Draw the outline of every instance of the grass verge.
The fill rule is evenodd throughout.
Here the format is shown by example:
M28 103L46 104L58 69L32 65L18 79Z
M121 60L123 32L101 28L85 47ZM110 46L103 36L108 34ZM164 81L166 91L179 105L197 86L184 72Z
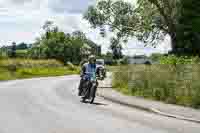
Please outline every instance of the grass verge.
M161 101L172 104L176 104L196 108L200 108L200 69L199 65L152 65L148 66L144 65L131 65L127 66L123 66L119 67L117 71L113 72L113 86L116 90L121 92L126 95L136 96L140 96L146 98Z

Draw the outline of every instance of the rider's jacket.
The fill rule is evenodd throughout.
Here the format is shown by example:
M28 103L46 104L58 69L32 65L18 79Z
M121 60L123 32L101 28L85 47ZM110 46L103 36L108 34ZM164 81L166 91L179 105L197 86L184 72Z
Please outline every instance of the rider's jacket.
M85 63L82 68L81 77L84 79L89 79L93 77L94 75L95 73L96 75L96 64Z

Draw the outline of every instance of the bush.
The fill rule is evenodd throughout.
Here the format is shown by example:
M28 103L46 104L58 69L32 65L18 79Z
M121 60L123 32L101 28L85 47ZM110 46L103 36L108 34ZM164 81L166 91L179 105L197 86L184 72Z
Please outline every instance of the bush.
M175 64L173 65L178 64L195 64L199 63L200 60L199 57L192 57L184 56L178 57L174 55L169 55L171 56L166 56L160 57L160 64Z

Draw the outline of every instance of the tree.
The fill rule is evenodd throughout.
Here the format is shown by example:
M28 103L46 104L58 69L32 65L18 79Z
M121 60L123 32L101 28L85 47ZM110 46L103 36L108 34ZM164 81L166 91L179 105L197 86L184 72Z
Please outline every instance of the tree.
M103 1L99 1L96 6L92 6L88 8L87 12L84 14L84 18L88 20L92 26L94 28L95 28L99 27L101 35L105 36L106 34L106 26L109 26L109 30L116 33L116 37L119 39L123 39L125 40L128 36L133 34L132 30L134 25L135 25L136 17L134 13L134 9L133 6L127 3L121 1L113 2L110 0L101 0Z
M112 52L108 52L104 55L103 56L103 57L105 61L106 64L111 65L116 65L118 63L116 62L118 61L114 60L114 56Z
M122 54L122 48L120 44L118 39L112 38L111 40L111 44L110 49L112 50L113 58L114 59L119 59L123 57Z
M23 50L28 49L28 44L27 44L23 42L21 43L19 43L16 47L17 50Z
M57 32L58 31L58 27L56 26L54 26L54 22L52 21L47 20L43 26L44 27L42 27L45 32L46 36L45 34L46 39L49 39L51 31L52 32Z
M14 42L13 41L10 52L10 57L12 58L16 58L16 43Z
M97 46L96 50L96 54L99 56L101 56L102 52L102 50L101 46Z
M74 31L72 34L73 37L77 39L83 40L87 40L87 39L86 35L82 32L78 30L79 31Z
M91 40L87 38L85 34L83 32L79 31L74 31L72 34L72 36L80 41L84 42L85 43L84 45L85 49L86 47L88 51L89 48L91 53L89 54L100 55L101 53L101 46L99 46Z
M84 33L80 31L76 31L71 34L62 32L58 27L53 24L53 22L46 22L43 28L45 31L46 32L40 36L42 37L38 38L37 38L36 42L32 45L32 47L29 51L29 55L33 58L44 58L51 59L51 58L59 60L65 63L69 62L69 61L74 64L79 64L79 63L84 57L85 46L89 47L89 52L95 52L92 48L97 46L94 42L87 38Z
M195 55L200 55L200 44L199 46L200 38L200 12L199 8L200 4L200 1L196 0L181 0L182 4L181 16L179 19L179 31L178 33L179 47L183 48L180 50L183 51L185 53Z
M146 43L154 45L159 43L157 42L165 37L166 33L171 36L173 52L176 52L177 46L177 32L178 18L180 17L180 13L181 5L180 0L138 0L136 7L129 3L124 2L120 0L116 1L108 0L102 0L95 5L88 8L87 12L85 13L84 18L89 21L93 28L99 27L105 33L108 25L110 31L113 32L118 40L122 40L126 42L129 37L137 36L136 37Z
M177 48L177 36L178 20L181 14L180 15L181 5L181 0L139 0L138 2L139 6L137 10L138 10L139 14L142 15L142 21L147 27L151 26L150 31L158 31L158 33L154 34L155 37L161 33L167 34L170 35L171 39L172 48L173 52L176 52ZM149 21L150 23L147 22Z
M5 50L3 45L1 48L0 46L0 59L5 57L5 53L6 55Z

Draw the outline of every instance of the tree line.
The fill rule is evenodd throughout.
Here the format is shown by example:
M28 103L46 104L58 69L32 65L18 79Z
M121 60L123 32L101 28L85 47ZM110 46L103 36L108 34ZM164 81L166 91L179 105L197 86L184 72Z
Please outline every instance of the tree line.
M12 58L20 57L36 59L56 59L63 62L64 63L71 62L74 64L79 64L79 62L85 58L87 58L88 55L93 54L98 56L101 55L101 47L92 41L92 40L88 39L84 33L80 31L76 31L70 34L62 31L57 27L59 26L54 25L54 23L50 21L46 21L43 27L44 33L38 38L36 40L33 44L28 44L22 43L18 44L14 43L10 46L7 46L1 47L0 52L2 56L3 53L7 53L7 57L8 56Z

